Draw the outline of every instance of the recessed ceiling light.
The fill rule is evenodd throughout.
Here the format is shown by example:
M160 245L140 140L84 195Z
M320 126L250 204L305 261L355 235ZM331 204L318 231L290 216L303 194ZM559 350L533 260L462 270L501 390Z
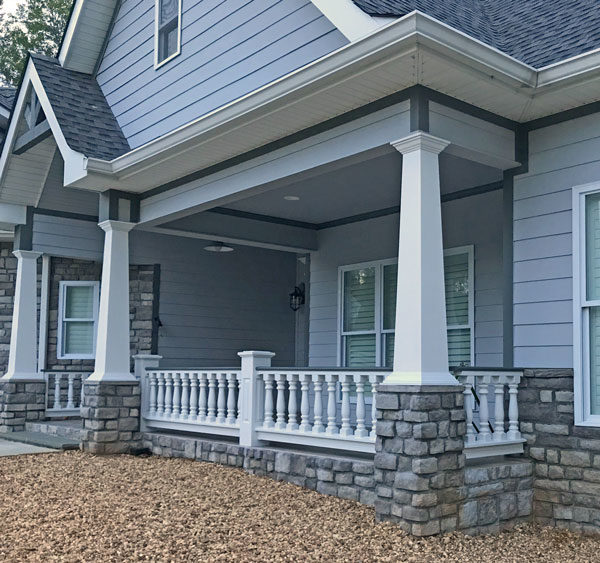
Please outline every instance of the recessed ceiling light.
M234 250L232 247L224 245L224 243L220 242L214 242L209 245L204 247L205 250L211 252L223 253L227 252L231 252Z
M288 195L283 198L287 201L299 201L301 197L292 195Z

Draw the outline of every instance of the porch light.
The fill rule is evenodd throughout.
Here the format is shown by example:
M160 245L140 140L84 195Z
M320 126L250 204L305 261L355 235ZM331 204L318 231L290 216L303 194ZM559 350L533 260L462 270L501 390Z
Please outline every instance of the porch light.
M205 250L210 252L214 252L221 253L231 252L234 250L232 247L228 246L221 242L214 242L204 247Z
M299 310L300 306L305 304L305 284L302 282L299 286L295 286L294 291L289 294L290 304L290 308L295 312Z

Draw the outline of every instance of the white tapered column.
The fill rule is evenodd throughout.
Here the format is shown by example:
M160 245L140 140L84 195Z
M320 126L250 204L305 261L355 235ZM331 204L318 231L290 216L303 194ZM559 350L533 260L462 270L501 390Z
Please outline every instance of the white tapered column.
M396 315L394 360L393 371L385 380L383 384L418 385L457 385L457 381L449 372L446 318L440 188L439 154L448 146L448 142L422 132L415 133L391 144L403 154Z
M18 260L12 325L8 366L7 372L2 379L7 380L44 380L43 374L38 373L37 366L37 259L42 253L17 249L14 253Z
M117 381L136 381L130 370L129 302L129 247L128 243L129 231L134 227L133 223L109 220L98 224L105 232L101 292L96 348L95 371L87 380L104 382Z

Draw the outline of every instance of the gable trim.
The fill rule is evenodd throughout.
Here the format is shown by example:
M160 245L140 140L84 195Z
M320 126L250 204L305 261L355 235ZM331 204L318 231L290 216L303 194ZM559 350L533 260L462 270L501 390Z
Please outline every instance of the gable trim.
M382 25L378 21L358 8L352 0L310 0L328 20L351 42L371 33Z

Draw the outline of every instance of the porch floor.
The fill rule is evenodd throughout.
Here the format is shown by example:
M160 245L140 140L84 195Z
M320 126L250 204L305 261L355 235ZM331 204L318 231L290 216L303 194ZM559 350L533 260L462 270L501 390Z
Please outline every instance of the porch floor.
M240 470L188 460L141 456L93 456L79 452L0 458L0 473L5 477L1 491L0 515L4 530L0 538L0 559L7 561L40 561L45 559L95 561L122 560L274 561L516 561L589 561L597 559L600 539L554 529L525 526L497 536L468 537L460 534L424 539L410 538L392 524L375 524L373 510L354 502L326 496L289 484L249 475Z

